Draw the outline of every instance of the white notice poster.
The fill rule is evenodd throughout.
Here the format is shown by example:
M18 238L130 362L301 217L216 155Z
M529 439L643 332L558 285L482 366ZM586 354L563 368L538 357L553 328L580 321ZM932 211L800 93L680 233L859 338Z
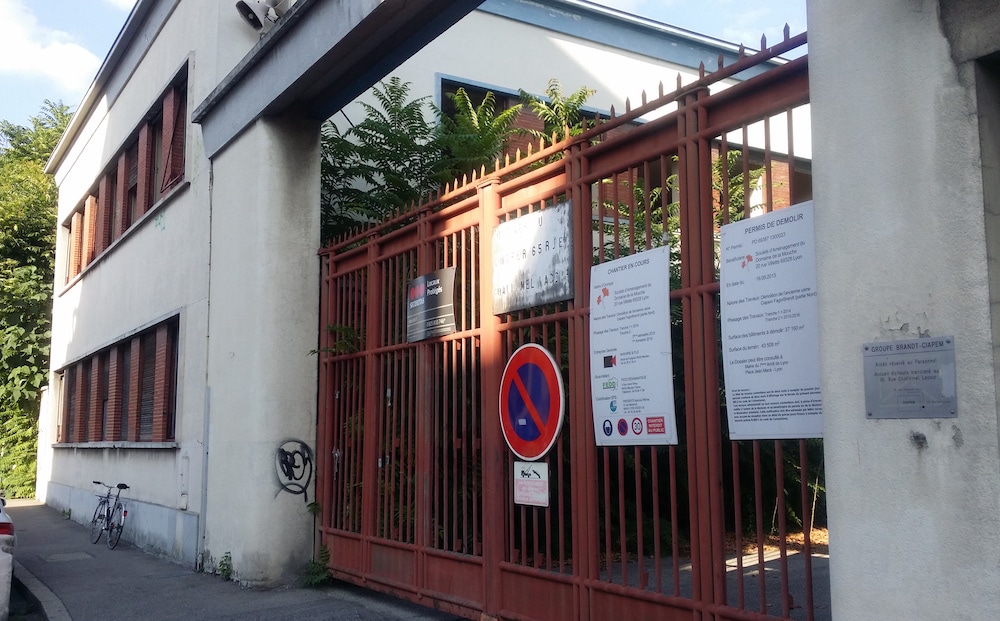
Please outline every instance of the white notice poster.
M813 205L812 201L723 226L721 232L720 290L723 357L730 438L736 440L822 437Z
M677 444L677 437L673 395L669 307L669 248L663 247L593 266L591 270L591 296L590 339L592 402L597 446Z

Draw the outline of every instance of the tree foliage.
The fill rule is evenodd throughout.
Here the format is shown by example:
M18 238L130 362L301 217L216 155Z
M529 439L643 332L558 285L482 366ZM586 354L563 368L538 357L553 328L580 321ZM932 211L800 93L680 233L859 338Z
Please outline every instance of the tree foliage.
M484 169L489 172L507 150L511 139L518 131L516 121L524 105L530 106L544 121L548 140L552 131L564 136L567 128L574 136L582 131L582 106L593 90L583 88L567 97L563 96L558 80L550 80L545 101L522 92L524 103L497 112L495 95L490 92L477 104L462 87L449 96L457 109L452 117L429 105L427 97L410 100L410 84L392 76L371 90L377 104L364 104L365 120L342 131L336 123L328 121L322 126L321 195L322 236L324 244L356 228L361 223L379 221L422 201L447 183ZM438 122L427 121L436 114Z
M456 110L454 117L449 117L438 109L439 123L436 138L444 160L442 181L446 182L483 169L490 171L507 150L523 105L519 104L497 113L495 95L491 92L487 92L482 102L476 106L465 89L460 87L454 94L448 94Z
M17 497L33 495L35 482L35 458L40 391L45 386L49 363L49 347L56 218L56 188L51 178L44 174L43 169L72 115L64 104L46 101L39 115L32 118L30 128L0 120L0 382L0 488Z
M426 97L408 101L410 86L395 76L371 89L378 105L363 104L367 118L343 132L330 120L322 126L321 194L324 241L362 221L377 220L398 212L426 196L438 186L436 173L441 159L440 150L435 141L435 128L425 117Z
M587 128L583 114L583 108L586 102L596 91L585 86L568 95L563 94L561 84L558 79L553 78L549 80L544 99L520 90L521 101L540 118L544 124L544 130L527 130L534 137L551 141L554 135L557 142L563 140L568 136L580 135Z

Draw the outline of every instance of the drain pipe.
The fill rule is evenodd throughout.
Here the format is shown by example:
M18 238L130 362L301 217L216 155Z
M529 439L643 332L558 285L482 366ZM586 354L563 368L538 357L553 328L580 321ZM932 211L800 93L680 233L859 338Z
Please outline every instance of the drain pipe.
M208 292L206 306L206 337L205 344L206 350L204 416L202 442L201 493L198 524L196 566L197 571L205 571L205 552L207 509L208 502L207 493L208 489L209 437L211 410L211 388L209 384L209 366L210 358L209 349L211 328L212 274L212 241L213 229L212 225L214 197L214 161L209 158L208 163L209 184L208 197L209 236L208 241Z

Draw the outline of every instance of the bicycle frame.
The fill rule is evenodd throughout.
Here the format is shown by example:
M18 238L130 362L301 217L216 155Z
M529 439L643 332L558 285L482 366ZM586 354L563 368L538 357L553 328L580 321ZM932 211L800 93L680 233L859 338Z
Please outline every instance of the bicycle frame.
M119 483L115 486L94 480L94 484L106 487L107 491L103 494L98 494L98 503L91 524L91 541L95 544L99 541L104 531L108 531L108 537L106 541L109 549L114 549L120 539L127 513L126 504L120 500L121 492L130 488L126 483ZM115 487L117 491L112 502L112 491Z

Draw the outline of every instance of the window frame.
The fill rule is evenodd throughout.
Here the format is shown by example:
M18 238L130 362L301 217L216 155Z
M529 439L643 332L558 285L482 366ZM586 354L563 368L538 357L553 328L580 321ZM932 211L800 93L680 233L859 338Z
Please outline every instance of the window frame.
M62 389L62 403L55 447L100 448L112 447L159 448L176 447L177 397L179 371L180 329L180 315L176 314L153 325L134 332L110 345L76 360L57 371ZM140 425L141 393L148 390L152 404L148 420Z
M88 193L62 223L69 245L63 284L67 288L114 248L120 240L126 237L175 194L186 186L188 111L187 67L185 66L174 78L129 137L110 159ZM163 131L170 131L170 140L164 140ZM169 123L163 123L164 112L168 113Z

